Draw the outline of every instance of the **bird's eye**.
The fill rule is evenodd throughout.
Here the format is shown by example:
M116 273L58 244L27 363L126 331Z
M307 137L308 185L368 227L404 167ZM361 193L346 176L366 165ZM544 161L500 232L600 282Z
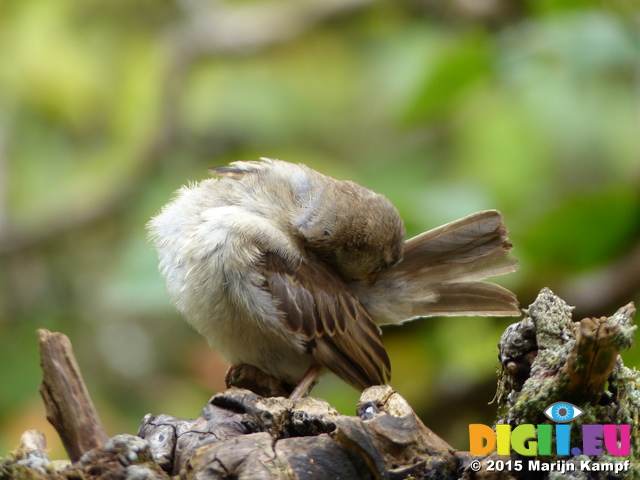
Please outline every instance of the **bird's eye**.
M552 421L560 423L564 423L572 421L582 415L584 411L578 407L568 402L557 402L545 408L544 414Z

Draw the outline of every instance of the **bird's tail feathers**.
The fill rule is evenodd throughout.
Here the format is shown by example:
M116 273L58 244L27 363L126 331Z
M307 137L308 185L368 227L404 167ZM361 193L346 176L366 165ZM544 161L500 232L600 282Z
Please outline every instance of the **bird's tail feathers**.
M521 314L515 295L504 287L481 280L511 272L517 269L517 259L509 256L512 246L507 237L507 231L503 224L502 216L496 209L476 213L416 236L406 242L403 260L379 275L374 284L362 289L362 301L378 324L399 323L416 317L473 315L490 316L517 316Z

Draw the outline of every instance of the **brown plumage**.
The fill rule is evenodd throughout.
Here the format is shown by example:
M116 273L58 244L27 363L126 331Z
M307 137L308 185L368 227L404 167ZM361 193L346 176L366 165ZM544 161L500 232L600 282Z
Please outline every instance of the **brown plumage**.
M390 376L390 362L382 342L380 330L375 324L367 311L353 294L343 279L324 263L313 258L298 264L291 264L276 254L269 253L265 255L264 274L266 281L265 287L270 291L280 312L283 324L293 333L302 335L306 342L308 352L322 365L328 368L352 386L361 390L371 385L387 383Z
M353 182L333 179L305 166L267 159L260 162L239 162L212 170L220 179L209 179L184 189L148 224L160 256L160 268L175 303L185 316L232 365L248 363L288 383L302 382L295 395L303 393L309 379L324 366L358 389L389 381L390 365L378 325L402 322L417 317L437 315L478 315L511 316L520 314L515 296L505 288L481 280L516 270L516 260L508 256L511 247L499 212L492 210L477 213L404 241L404 227L399 215L389 200Z

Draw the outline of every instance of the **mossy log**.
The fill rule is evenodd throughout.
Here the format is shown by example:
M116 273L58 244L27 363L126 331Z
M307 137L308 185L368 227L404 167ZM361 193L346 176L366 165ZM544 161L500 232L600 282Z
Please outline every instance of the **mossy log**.
M629 461L628 468L619 474L583 470L572 472L571 480L640 478L640 441L639 428L640 402L640 375L636 370L625 367L618 353L633 346L633 335L636 328L632 323L636 310L632 303L621 308L611 317L587 318L574 323L571 314L573 309L548 289L543 289L533 304L526 310L524 319L508 327L501 338L499 345L500 366L497 398L501 415L495 424L508 424L514 428L522 424L554 424L543 414L547 407L557 402L571 402L584 412L571 423L571 446L581 446L572 449L572 456L551 455L539 458L547 464L560 461L564 466L572 463L579 466L588 461L613 465ZM630 456L618 457L605 453L595 456L581 455L577 449L582 447L582 425L630 425ZM520 472L517 478L548 478ZM528 460L512 453L511 459ZM550 474L549 478L567 478Z

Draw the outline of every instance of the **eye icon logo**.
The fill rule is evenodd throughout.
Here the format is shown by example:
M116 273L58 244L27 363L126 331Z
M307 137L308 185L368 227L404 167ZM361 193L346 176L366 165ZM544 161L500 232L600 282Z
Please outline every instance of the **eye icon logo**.
M577 418L585 412L578 407L568 402L557 402L545 408L544 414L551 420L558 423L567 423Z

